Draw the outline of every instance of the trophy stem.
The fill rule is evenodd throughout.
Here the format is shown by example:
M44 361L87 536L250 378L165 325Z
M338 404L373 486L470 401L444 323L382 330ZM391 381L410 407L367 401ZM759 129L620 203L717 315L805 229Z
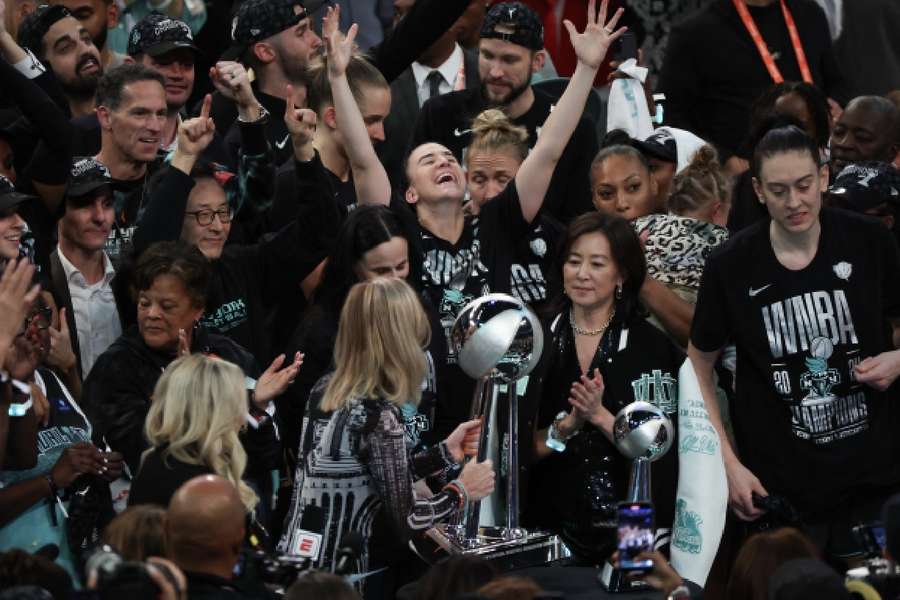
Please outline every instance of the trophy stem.
M476 458L477 462L483 462L487 457L490 434L490 416L498 395L497 385L490 378L486 377L479 381L476 391L476 397L478 397L478 392L482 390L481 399L481 414L472 418L483 417L482 426L479 441L478 450ZM465 543L469 545L477 544L481 503L480 501L468 503L465 527Z
M651 462L646 458L640 457L633 460L629 481L627 497L627 502L649 502L651 499Z
M518 441L518 405L517 386L515 381L507 384L508 401L507 454L508 458L507 465L507 528L506 535L507 539L519 537L519 480Z

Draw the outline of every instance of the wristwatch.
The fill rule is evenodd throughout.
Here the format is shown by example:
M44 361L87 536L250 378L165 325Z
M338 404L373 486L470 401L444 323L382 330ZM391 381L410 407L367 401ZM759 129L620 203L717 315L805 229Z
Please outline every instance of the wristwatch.
M690 590L684 585L679 585L668 595L667 600L691 600L691 595Z
M557 452L564 452L566 449L567 441L579 433L579 431L573 432L566 436L562 436L558 428L558 424L568 415L564 410L558 413L548 429L547 437L545 442L547 447Z

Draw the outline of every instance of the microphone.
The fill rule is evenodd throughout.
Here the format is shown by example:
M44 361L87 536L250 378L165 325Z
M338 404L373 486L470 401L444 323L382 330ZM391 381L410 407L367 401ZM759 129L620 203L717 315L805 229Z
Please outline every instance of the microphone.
M362 553L364 540L361 534L356 531L351 531L342 537L341 544L337 550L336 554L337 558L335 565L334 574L341 576L345 576L354 572L353 568Z

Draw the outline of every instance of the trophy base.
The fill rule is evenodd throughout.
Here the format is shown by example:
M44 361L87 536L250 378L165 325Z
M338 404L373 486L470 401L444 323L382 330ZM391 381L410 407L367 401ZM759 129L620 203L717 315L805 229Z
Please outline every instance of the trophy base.
M557 535L541 532L532 532L522 529L509 530L504 527L481 527L475 540L465 540L457 527L442 524L428 531L427 536L446 552L453 555L468 555L479 556L494 563L500 570L512 570L538 566L571 557L571 553Z
M646 590L651 588L646 582L639 580L632 580L627 577L628 572L617 569L611 562L607 561L604 564L598 576L599 581L606 591L613 593Z

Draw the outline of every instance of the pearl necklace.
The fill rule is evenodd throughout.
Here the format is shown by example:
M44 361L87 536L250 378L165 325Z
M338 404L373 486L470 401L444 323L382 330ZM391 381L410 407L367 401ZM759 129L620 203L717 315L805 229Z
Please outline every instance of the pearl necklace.
M583 329L578 326L575 321L573 309L571 307L569 313L570 325L573 331L576 335L591 336L591 337L603 334L610 324L615 315L615 305L613 308L606 322L598 329L590 330Z

